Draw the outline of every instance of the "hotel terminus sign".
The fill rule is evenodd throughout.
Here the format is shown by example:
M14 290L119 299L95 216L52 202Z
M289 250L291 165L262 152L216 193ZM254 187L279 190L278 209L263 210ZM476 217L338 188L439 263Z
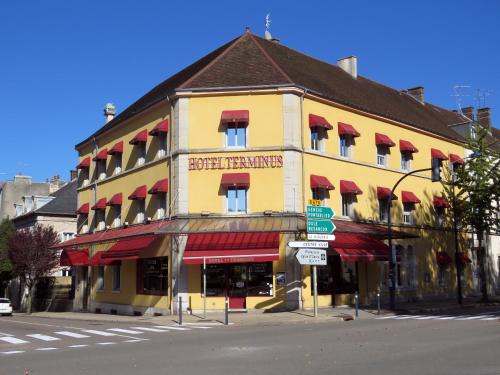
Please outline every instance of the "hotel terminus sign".
M189 170L220 170L266 168L283 168L283 155L258 155L256 156L228 156L206 157L199 157L189 158Z

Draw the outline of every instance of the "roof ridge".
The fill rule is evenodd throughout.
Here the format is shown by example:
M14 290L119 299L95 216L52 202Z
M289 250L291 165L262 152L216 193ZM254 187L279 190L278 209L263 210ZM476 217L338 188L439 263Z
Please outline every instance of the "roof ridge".
M288 75L270 55L269 57L269 55L255 38L253 34L249 33L250 38L258 48L265 57L283 76L289 83L294 84L294 82Z
M211 67L216 63L231 50L238 44L246 37L251 33L247 32L246 32L239 37L229 46L220 54L208 64L197 72L176 88L177 89L182 89L187 87L187 85L197 78Z

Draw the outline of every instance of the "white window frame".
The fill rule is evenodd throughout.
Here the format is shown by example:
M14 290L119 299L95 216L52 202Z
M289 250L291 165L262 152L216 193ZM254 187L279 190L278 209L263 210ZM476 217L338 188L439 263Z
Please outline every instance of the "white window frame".
M248 188L236 187L228 187L227 189L226 187L225 204L225 210L227 214L233 215L244 214L249 213L249 190ZM244 211L239 211L238 208L238 203L240 199L240 198L236 197L236 205L237 203L236 211L232 212L229 211L229 191L232 190L236 190L237 195L239 190L245 190L245 197L246 201L245 204L246 210Z
M387 202L387 199L380 199L378 200L379 204L379 213L378 218L380 222L386 223L388 220L389 209L388 205L391 204L392 204L392 202L390 203Z
M96 269L96 291L101 292L105 290L105 271L104 266L97 266Z
M340 135L339 136L339 156L347 159L352 159L353 153L354 136L347 134L342 134ZM343 154L342 139L345 139L345 155Z
M327 189L321 188L313 188L311 189L312 193L312 199L321 201L321 206L326 206L328 205L328 201L329 193Z
M166 156L168 147L168 136L167 138L168 133L162 132L158 132L157 137L157 142L158 146L157 157L160 158Z
M311 150L323 152L325 151L325 139L327 138L327 134L326 130L322 127L316 126L317 127L310 128L310 139L311 141L310 146ZM317 133L318 137L316 141L313 138L313 133Z
M146 208L145 199L136 200L137 213L136 214L136 223L140 224L145 222Z
M158 203L156 215L157 219L162 219L166 218L167 206L167 194L165 193L158 193L157 196L157 203Z
M82 234L90 232L89 231L88 219L87 222L88 223L82 224L81 231Z
M414 218L415 204L413 203L403 203L403 207L402 214L403 215L402 220L404 225L413 225L414 223Z
M105 210L97 210L95 211L96 219L96 226L98 231L106 230L105 229Z
M122 169L122 153L115 153L114 156L115 162L114 175L121 173Z
M388 161L389 147L385 145L376 145L377 150L376 157L376 162L377 166L386 168L388 164Z
M112 292L116 293L121 291L121 264L117 264L119 265L115 265L111 266L112 270Z
M225 147L231 149L243 149L248 147L248 124L245 122L230 122L226 124L225 129ZM237 129L244 128L245 138L245 144L243 145L229 145L229 137L228 130L231 128L235 128ZM237 140L238 139L237 135L235 135L235 144Z
M342 194L341 195L341 199L342 217L347 218L353 219L355 215L355 202L356 198L355 194L349 193L344 193Z
M113 222L113 227L116 228L120 227L121 225L121 205L114 205L113 208L113 215L114 213Z
M137 158L136 166L141 166L145 164L146 158L146 142L139 142L134 146L136 146Z
M78 175L81 182L81 186L84 187L88 186L90 184L89 169L85 168L83 168L79 170L79 174Z
M62 240L63 242L71 239L75 237L75 233L73 232L61 232L60 234L61 238L61 242Z
M107 177L106 170L106 160L97 160L96 164L97 172L98 176L97 177L99 181L103 180Z
M411 167L412 155L410 152L406 151L401 151L400 154L401 160L400 167L402 171L409 172L411 171Z

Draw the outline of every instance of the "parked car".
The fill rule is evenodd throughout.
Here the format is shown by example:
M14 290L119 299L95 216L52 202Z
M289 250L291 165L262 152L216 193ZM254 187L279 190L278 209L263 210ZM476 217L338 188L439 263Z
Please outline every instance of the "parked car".
M0 314L3 315L7 315L11 316L12 314L12 305L10 300L5 298L0 298Z

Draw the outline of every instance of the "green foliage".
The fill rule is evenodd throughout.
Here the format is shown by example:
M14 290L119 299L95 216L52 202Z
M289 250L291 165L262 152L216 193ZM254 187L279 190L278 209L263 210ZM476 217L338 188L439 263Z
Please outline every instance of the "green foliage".
M12 222L8 219L4 219L0 224L0 286L9 280L10 280L11 276L12 266L8 256L7 248L7 244L9 239L15 231L15 228Z

